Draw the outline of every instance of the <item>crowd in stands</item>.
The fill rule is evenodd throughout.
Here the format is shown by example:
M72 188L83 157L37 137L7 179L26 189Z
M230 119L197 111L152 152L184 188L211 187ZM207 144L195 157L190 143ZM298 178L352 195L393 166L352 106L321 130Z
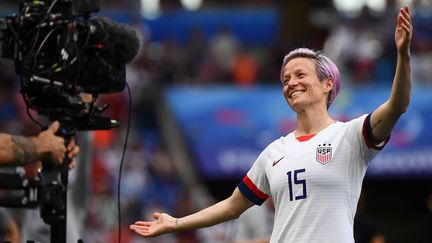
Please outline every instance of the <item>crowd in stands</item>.
M132 124L121 184L123 242L204 242L203 237L213 237L214 242L223 242L222 233L209 236L202 232L192 232L166 236L162 239L148 240L139 239L128 231L128 225L138 219L150 218L149 212L162 211L175 215L184 215L196 210L190 194L192 189L182 183L176 163L176 159L170 154L160 130L154 109L160 90L174 84L202 85L225 84L244 86L259 84L278 84L281 61L284 54L288 52L289 45L283 46L275 40L274 45L266 46L248 45L236 39L236 33L228 28L221 28L208 40L200 29L190 30L188 42L182 43L172 37L161 42L153 42L145 22L133 25L143 34L143 44L141 52L128 67L127 78L132 91L133 103ZM343 73L343 82L355 85L364 85L376 83L391 85L394 69L395 53L393 29L396 9L390 5L385 13L378 16L366 10L356 18L341 17L339 21L330 25L329 34L322 44L322 48L334 58ZM117 191L118 175L126 128L122 125L119 129L92 132L94 149L92 161L79 161L83 163L91 163L91 192L87 210L85 241L94 243L117 242ZM13 64L3 59L0 64L0 129L11 133L25 135L35 134L38 128L30 121L25 111L25 107L19 92L19 82L14 72ZM414 7L415 25L412 57L414 81L419 84L432 86L432 16L422 16L421 10ZM104 95L101 102L111 104L106 115L120 118L121 124L127 123L128 96L126 91L120 94ZM127 10L131 5L135 7L138 1L121 1L111 0L104 3L107 8Z

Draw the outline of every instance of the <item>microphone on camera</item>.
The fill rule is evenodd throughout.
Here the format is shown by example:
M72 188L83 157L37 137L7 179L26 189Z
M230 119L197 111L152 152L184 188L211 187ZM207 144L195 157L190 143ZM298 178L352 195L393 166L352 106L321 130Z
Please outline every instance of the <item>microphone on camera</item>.
M125 24L118 23L111 19L104 17L96 17L89 19L90 25L90 44L94 45L99 49L102 56L119 64L125 64L129 62L137 55L141 48L142 39L136 30Z

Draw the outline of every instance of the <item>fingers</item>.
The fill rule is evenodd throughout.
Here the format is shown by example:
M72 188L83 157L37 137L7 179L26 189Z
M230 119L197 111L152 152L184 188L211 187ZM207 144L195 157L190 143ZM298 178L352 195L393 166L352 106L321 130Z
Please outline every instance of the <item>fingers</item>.
M62 164L66 155L72 161L78 154L80 149L76 144L75 138L71 140L67 147L65 145L65 140L62 136L57 136L56 134L60 128L60 124L58 121L54 121L44 132L40 133L39 137L41 141L41 146L43 147L48 160L46 161L51 161L54 166L58 166ZM70 163L70 168L76 167L74 163Z
M54 134L57 132L60 126L60 123L58 121L54 121L48 128L48 130L52 132Z
M405 24L406 26L410 26L412 24L411 17L409 11L404 8L403 7L400 11L399 16L398 14L398 19L399 21L397 22Z
M64 160L66 156L70 160L69 165L69 169L75 168L76 164L75 158L80 153L80 149L76 142L75 138L72 138L67 146L65 146L65 140L62 136L57 136L56 133L60 128L60 124L58 121L54 121L48 128L48 129L42 132L35 138L36 146L38 151L38 155L40 160L50 162L48 163L56 167L63 164Z
M145 237L155 237L159 235L174 231L173 227L169 221L170 216L164 213L153 213L153 218L156 220L150 222L144 221L137 221L129 226L130 230L131 230Z
M78 154L80 151L80 147L76 145L76 141L75 138L72 138L69 143L67 148L68 152L68 156L70 159L74 159Z
M74 146L69 145L68 148L68 156L70 159L74 159L78 154L80 150L79 146L73 145Z
M151 222L142 221L138 221L134 223L134 225L141 226L150 226Z
M76 141L75 138L72 138L69 143L67 147L68 153L68 157L71 161L69 163L69 168L70 170L75 168L76 166L76 156L79 154L80 150L79 146L76 145Z
M395 40L398 51L402 52L406 55L409 51L410 45L413 33L413 27L412 20L410 12L410 10L407 6L405 7L400 9L400 10L397 17L397 21L395 33Z
M140 235L146 237L146 236L150 236L150 232L148 228L149 227L142 227L134 225L130 225L129 229Z
M406 6L402 9L405 11L410 15L411 13L410 12L410 8L407 6Z
M71 170L75 168L76 166L76 160L74 157L71 162L70 162L68 166L69 166L69 170Z
M399 27L403 27L401 28L408 34L412 33L411 32L411 28L410 24L405 23L401 23L400 22Z
M401 25L410 26L411 24L410 19L409 19L405 16L403 14L399 14L398 19L398 24Z
M150 228L151 222L139 221L138 221L133 224L129 226L130 230L134 231L134 232L139 234L140 235L145 237L152 236L150 232Z
M73 139L72 137L68 145L68 151L71 151L76 145L76 140L73 136Z

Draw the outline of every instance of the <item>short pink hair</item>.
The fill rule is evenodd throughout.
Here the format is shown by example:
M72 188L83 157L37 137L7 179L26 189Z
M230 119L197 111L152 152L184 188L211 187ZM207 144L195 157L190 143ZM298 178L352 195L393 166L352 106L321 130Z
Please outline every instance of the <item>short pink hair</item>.
M335 64L327 57L323 55L321 51L316 51L306 48L299 48L290 52L284 57L281 69L280 79L283 83L283 71L286 64L293 59L298 58L307 58L312 59L316 67L318 79L321 81L328 79L333 80L333 90L329 94L327 104L327 109L332 104L338 94L340 90L341 84L341 78L339 70Z

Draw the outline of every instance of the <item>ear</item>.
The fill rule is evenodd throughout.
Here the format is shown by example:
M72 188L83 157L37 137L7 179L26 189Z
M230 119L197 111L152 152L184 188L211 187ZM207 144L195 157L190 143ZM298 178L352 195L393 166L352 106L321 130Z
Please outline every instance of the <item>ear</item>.
M330 91L333 90L334 85L333 84L333 80L329 78L325 80L324 83L324 92L328 93L332 92Z

